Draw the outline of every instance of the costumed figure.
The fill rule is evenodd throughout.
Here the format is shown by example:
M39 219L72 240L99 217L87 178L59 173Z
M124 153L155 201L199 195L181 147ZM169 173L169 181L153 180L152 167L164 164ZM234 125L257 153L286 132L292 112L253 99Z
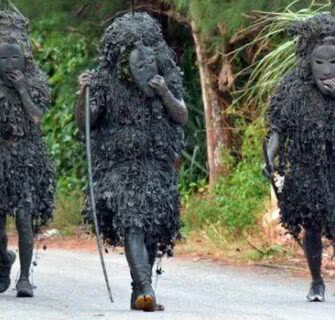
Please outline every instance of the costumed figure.
M174 54L164 40L160 26L157 21L145 13L125 14L114 20L103 36L99 53L99 67L95 71L82 74L80 78L81 95L76 108L77 125L84 132L85 122L84 93L86 85L90 87L91 132L94 183L98 221L105 243L112 246L124 245L132 279L131 309L154 311L158 308L151 282L153 264L157 256L170 255L180 227L179 210L179 198L177 190L177 171L175 165L180 156L184 144L182 126L187 122L188 114L184 103L181 70L175 65ZM88 200L85 218L90 219L90 204Z
M33 297L33 289L29 279L29 275L33 252L34 232L51 218L53 209L54 179L52 167L48 160L45 148L38 125L40 118L50 105L50 95L47 78L34 63L30 44L27 32L28 20L21 15L7 11L0 11L0 292L6 291L10 284L10 271L15 259L15 253L7 249L6 220L8 215L14 216L19 238L20 276L16 285L18 297Z
M270 130L269 141L267 145L267 154L269 162L268 170L272 173L276 171L285 178L282 191L279 195L279 201L282 223L296 239L304 229L304 248L312 278L312 283L307 299L311 301L324 301L325 295L325 285L321 275L322 253L322 234L330 239L335 240L335 17L327 14L321 14L292 26L291 34L297 37L297 53L298 62L297 67L282 80L271 102L269 113Z

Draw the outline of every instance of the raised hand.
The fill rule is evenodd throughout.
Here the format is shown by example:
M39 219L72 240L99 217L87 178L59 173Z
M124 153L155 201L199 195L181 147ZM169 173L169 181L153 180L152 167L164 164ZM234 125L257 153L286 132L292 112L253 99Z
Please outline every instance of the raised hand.
M82 92L84 91L86 87L91 85L93 76L93 72L89 71L88 71L81 74L78 79L80 90L80 92Z
M25 87L26 83L24 74L19 70L14 70L16 71L8 72L6 75L8 80L10 80L14 87L19 91L21 91L25 89Z
M161 75L157 75L153 77L149 82L150 87L152 87L155 91L157 95L162 96L166 95L167 94L169 90L166 84L164 77L160 76Z

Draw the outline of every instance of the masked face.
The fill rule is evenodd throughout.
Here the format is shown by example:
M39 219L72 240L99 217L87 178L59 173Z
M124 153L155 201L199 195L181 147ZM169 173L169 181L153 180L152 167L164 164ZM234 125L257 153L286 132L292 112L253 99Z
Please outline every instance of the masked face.
M149 82L154 76L158 74L158 69L154 52L151 48L147 47L143 47L140 49L134 49L131 53L129 59L129 65L130 71L135 82L139 88L144 94L145 96L150 97L154 97L155 93L153 89L149 86Z
M312 54L311 59L311 63L313 76L316 84L321 92L325 95L335 98L335 45L322 45L315 48Z
M22 49L18 46L20 45L9 43L1 43L0 46L0 76L5 79L7 74L17 70L22 71L24 70L25 64L25 58Z

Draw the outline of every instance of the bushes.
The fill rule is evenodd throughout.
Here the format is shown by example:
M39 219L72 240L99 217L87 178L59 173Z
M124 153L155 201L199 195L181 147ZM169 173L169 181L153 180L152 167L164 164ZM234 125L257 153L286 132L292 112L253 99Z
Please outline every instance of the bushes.
M87 40L83 35L76 33L59 34L58 32L52 32L58 23L58 19L55 16L54 20L42 20L34 24L32 38L35 49L35 58L48 75L53 97L52 107L50 111L43 119L43 129L48 146L52 157L55 163L57 175L62 190L66 190L81 189L84 183L85 171L85 156L82 145L79 141L79 133L74 120L74 107L76 98L77 84L77 78L80 72L89 67L91 59L90 54L90 48L87 44Z
M269 192L269 185L267 181L261 174L263 160L261 148L264 135L264 122L260 120L254 124L247 126L243 138L242 152L243 158L234 168L231 175L222 178L218 184L213 195L199 196L194 196L187 200L186 205L186 210L184 216L184 222L186 226L186 230L194 230L201 229L214 224L234 234L240 233L255 226L258 216L264 210L264 203L266 196Z

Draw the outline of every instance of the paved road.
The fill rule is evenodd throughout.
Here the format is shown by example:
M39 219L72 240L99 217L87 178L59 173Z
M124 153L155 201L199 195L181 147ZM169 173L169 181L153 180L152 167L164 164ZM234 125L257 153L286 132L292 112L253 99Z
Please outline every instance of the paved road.
M121 320L126 319L201 320L287 320L333 320L335 316L335 283L328 283L328 293L327 302L323 304L313 304L305 302L304 297L308 289L308 282L304 279L294 278L287 273L276 270L257 268L246 268L218 265L175 258L164 263L165 274L160 279L157 293L159 300L164 302L168 310L162 313L129 312L129 298L130 292L128 271L124 256L117 254L107 255L107 262L114 292L115 305L111 305L106 296L98 259L93 253L49 250L40 256L39 264L34 273L37 286L34 299L17 299L12 285L10 290L0 296L0 320L37 320L97 320L111 319ZM16 263L13 278L17 271L18 263Z

